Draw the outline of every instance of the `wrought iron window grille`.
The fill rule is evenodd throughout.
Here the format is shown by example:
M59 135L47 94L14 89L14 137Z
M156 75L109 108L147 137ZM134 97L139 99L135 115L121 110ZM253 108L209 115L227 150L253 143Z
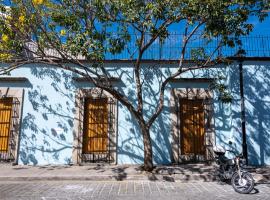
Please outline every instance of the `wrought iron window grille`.
M115 159L113 155L113 151L115 147L115 145L113 139L113 134L115 134L116 130L115 131L116 109L116 101L114 98L110 97L104 97L98 96L100 97L88 97L84 98L84 118L86 115L86 111L87 111L86 107L86 103L87 99L91 99L93 101L101 101L105 99L106 99L107 107L108 110L106 124L107 128L106 139L107 137L106 144L106 149L102 150L94 150L86 152L82 149L82 162L85 163L111 163L115 162ZM83 134L85 134L86 129L85 118L84 121ZM90 137L93 138L99 138L98 134L97 136ZM97 128L97 125L92 127ZM95 133L98 130L94 130ZM83 137L84 141L85 137ZM94 143L91 144L95 145Z
M0 132L1 130L0 137L0 161L3 162L11 162L15 160L16 149L18 132L20 120L20 102L18 98L14 97L2 96L0 99ZM10 112L8 106L4 106L9 104L11 104L10 107Z

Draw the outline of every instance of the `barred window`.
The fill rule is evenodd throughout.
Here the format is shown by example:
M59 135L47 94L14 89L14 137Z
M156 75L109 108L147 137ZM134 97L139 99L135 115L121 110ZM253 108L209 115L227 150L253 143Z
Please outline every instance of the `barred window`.
M0 161L8 162L13 161L17 162L17 153L19 133L20 115L20 110L21 106L20 102L18 98L13 96L9 96L7 97L4 96L0 97Z
M8 152L9 148L10 130L11 126L12 108L13 98L9 97L11 98L1 98L0 101L0 151L1 153L5 153Z

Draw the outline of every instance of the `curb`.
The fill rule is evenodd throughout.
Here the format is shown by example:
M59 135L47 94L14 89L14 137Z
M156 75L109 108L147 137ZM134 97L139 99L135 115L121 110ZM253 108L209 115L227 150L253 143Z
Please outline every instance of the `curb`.
M211 182L217 180L215 175L211 173L172 173L174 174L168 173L151 173L133 174L119 173L117 174L93 174L81 175L83 174L75 175L69 175L61 174L57 175L47 174L33 175L27 176L29 175L19 176L14 175L12 176L0 176L0 182L9 181L14 182L19 181L17 182L24 181L153 181L176 182L188 182L192 181ZM270 184L270 174L259 174L255 172L252 173L254 179L256 184Z
M128 178L122 179L117 177L111 176L44 176L32 177L26 176L28 177L19 176L21 177L0 177L0 182L3 181L113 181L117 180L122 181L120 180L125 180ZM133 181L134 180L142 180L141 177L131 177Z
M150 174L148 175L133 175L127 176L107 175L85 176L29 176L31 177L27 176L11 177L5 176L0 177L0 182L7 181L15 181L13 182L19 181L17 182L24 181L153 181L180 182L199 181L208 182L216 180L213 176L209 175L194 174L190 175L183 175L179 174L167 175L154 174Z
M270 176L268 175L254 174L253 175L255 182L255 183L260 184L270 184Z

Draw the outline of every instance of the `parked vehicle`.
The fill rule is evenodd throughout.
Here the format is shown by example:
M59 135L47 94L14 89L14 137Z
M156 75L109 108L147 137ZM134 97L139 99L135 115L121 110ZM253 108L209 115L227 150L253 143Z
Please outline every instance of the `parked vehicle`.
M214 150L216 163L218 164L217 174L222 181L227 181L231 180L231 183L235 191L242 194L246 194L251 192L253 190L254 186L254 180L252 176L249 172L245 171L243 167L246 163L245 160L241 154L237 156L234 152L230 150L226 150L222 147L215 146L213 150ZM236 156L233 159L230 159L225 156L226 151L231 152Z

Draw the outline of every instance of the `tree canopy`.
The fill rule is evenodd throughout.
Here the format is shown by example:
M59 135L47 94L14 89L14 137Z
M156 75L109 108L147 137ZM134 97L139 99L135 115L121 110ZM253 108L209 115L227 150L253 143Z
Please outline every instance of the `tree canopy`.
M221 1L211 0L204 1L194 0L186 0L180 1L176 0L146 1L118 0L114 1L104 0L79 1L69 0L58 1L42 0L27 0L25 1L17 0L11 2L11 6L7 7L2 2L1 6L0 31L2 41L0 48L2 60L12 57L22 59L22 51L27 49L26 44L30 42L35 42L38 46L38 51L34 53L39 57L44 57L45 49L56 49L63 57L83 55L87 60L103 60L107 51L115 54L120 53L125 48L125 44L131 41L130 33L134 32L137 34L142 33L151 35L142 48L143 51L157 39L165 39L169 34L168 27L173 24L183 22L187 24L179 27L179 32L184 33L186 27L189 30L200 25L203 37L208 38L221 36L223 40L223 45L233 45L235 37L248 34L252 29L252 24L247 23L248 17L252 15L257 15L261 21L268 14L262 11L267 6L265 1L245 0L230 1L228 0ZM137 41L137 47L140 48L140 37Z

